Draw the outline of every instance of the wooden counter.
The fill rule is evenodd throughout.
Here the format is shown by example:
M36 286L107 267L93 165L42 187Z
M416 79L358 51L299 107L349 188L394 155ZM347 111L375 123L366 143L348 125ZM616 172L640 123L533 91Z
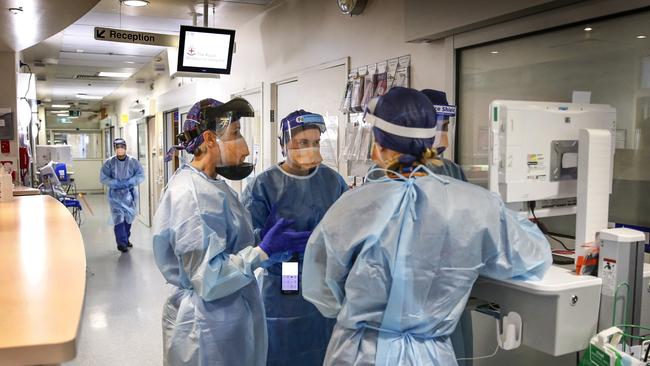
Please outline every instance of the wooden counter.
M80 231L68 209L49 195L16 197L10 202L0 202L0 365L56 364L73 359L76 354L76 343L85 294L85 270L86 266L84 244Z
M36 195L40 195L40 191L38 189L29 187L21 186L15 186L13 190L13 196L21 196Z

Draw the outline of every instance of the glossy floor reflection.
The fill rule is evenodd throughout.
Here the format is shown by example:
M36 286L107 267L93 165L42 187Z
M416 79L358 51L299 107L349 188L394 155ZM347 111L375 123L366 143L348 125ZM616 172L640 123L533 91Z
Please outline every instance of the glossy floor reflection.
M135 245L128 254L122 254L117 251L110 219L109 207L103 194L86 196L95 215L85 212L81 230L85 243L87 262L87 282L86 295L76 359L64 365L162 365L161 310L169 290L155 264L152 250L150 229L139 222L133 224L131 242Z

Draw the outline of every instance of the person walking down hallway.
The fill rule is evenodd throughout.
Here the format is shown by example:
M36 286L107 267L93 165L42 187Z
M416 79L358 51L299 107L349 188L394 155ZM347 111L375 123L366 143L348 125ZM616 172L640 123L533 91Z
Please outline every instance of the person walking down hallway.
M121 138L116 138L113 144L115 151L115 155L105 161L101 169L100 178L101 183L109 187L108 196L109 205L110 204L117 248L121 252L127 252L129 248L133 246L130 241L131 227L135 217L137 209L138 195L137 186L145 180L143 168L138 160L126 154L126 141Z

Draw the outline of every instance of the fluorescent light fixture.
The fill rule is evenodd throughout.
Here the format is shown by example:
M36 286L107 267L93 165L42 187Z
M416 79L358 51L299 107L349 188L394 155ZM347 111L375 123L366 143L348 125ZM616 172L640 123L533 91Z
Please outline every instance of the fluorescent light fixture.
M70 106L71 105L65 104L52 104L51 108L69 108Z
M98 96L83 94L78 94L77 93L76 98L80 99L89 100L100 100L104 98L102 96Z
M637 35L636 38L639 39L645 39L648 37L645 35Z
M125 72L107 72L101 71L103 72L99 72L98 76L101 77L120 78L127 78L131 76L131 73Z
M82 49L76 49L76 52L78 53L82 53L85 51Z
M491 54L499 54L499 51L491 51Z
M70 115L67 113L63 113L61 114L57 114L57 116L62 117L67 117Z
M49 111L53 114L61 114L65 113L65 114L69 113L69 110L51 110L53 111Z
M149 5L149 0L120 0L123 5L134 7L143 7Z
M586 27L585 29L584 27L584 31L585 31L589 32L593 30L594 29L590 27Z
M130 64L135 64L135 62L133 61L125 61L125 63Z

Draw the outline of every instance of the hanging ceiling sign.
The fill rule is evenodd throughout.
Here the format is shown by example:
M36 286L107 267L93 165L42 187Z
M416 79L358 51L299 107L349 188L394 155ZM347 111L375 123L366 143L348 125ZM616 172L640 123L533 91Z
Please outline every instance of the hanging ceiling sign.
M118 29L98 27L94 27L94 40L128 43L148 45L170 47L178 47L179 41L179 37L174 35L133 31Z

